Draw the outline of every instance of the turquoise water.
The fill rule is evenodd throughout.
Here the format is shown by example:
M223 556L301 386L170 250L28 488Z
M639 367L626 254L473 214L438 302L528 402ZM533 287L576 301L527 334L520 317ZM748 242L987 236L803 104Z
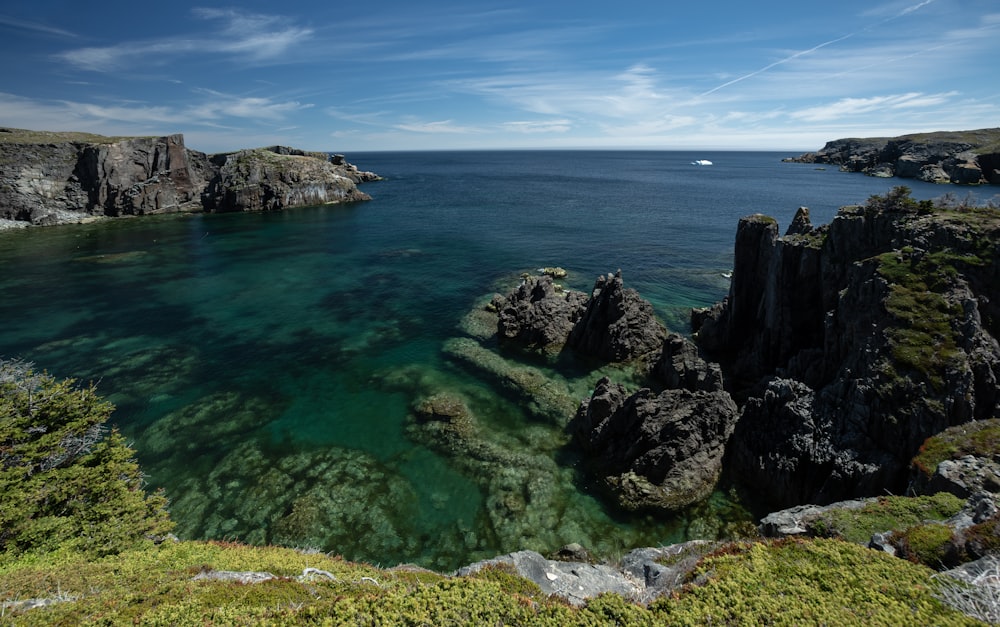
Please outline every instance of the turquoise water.
M774 153L541 152L381 153L349 155L352 162L387 178L363 187L375 200L360 204L297 209L275 214L165 216L0 233L0 356L28 359L57 376L92 381L118 407L112 419L135 446L151 487L164 487L182 537L229 539L315 548L386 565L407 561L445 570L496 553L528 548L546 552L575 541L607 556L635 547L724 534L746 515L722 493L703 506L669 519L625 515L609 510L588 491L561 423L455 355L453 339L465 337L459 323L487 294L510 287L521 272L555 264L570 270L569 286L588 290L597 275L622 268L626 283L651 300L668 327L685 333L689 307L712 304L725 294L737 220L748 213L767 212L786 226L799 205L810 206L815 224L829 220L839 206L862 201L898 182L785 163ZM441 432L414 419L413 405L440 393L462 400L474 419L461 433ZM537 363L575 403L584 397L598 374ZM941 195L942 187L908 182L919 199ZM708 168L689 165L702 157L716 162Z

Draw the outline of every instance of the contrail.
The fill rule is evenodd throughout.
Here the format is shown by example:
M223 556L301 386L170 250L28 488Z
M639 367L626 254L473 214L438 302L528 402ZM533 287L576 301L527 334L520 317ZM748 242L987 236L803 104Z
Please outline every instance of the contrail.
M801 51L772 63L758 70L739 77L700 94L701 97L709 95L725 87L752 77L762 73L776 66L820 49L824 47L841 41L855 35L851 32L850 34L825 42L807 50Z
M742 81L765 72L774 67L818 50L822 48L839 42L851 37L859 32L864 32L893 20L897 19L918 10L923 7L935 1L936 0L923 0L918 3L905 8L898 13L875 24L853 32L843 36L820 44L807 50L801 51L787 57L774 62L760 69L734 79L702 93L699 97L704 97L731 85Z

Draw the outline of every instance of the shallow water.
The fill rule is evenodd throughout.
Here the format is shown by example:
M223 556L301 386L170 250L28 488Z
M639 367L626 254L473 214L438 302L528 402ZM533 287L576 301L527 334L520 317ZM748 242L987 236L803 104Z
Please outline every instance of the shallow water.
M810 206L814 224L830 221L837 208L885 191L898 182L780 162L781 153L513 152L355 153L349 160L388 179L363 186L375 200L352 205L305 208L270 214L162 216L0 233L0 356L28 359L55 375L90 380L119 407L112 418L134 445L151 486L165 488L180 535L319 548L356 559L386 564L409 561L443 570L498 553L525 548L546 552L575 541L607 556L632 548L722 534L745 514L721 493L705 505L670 519L612 513L586 489L559 421L546 418L444 349L463 318L485 294L508 288L523 271L556 264L569 270L568 286L588 290L597 275L622 268L626 283L651 300L668 327L685 333L689 307L713 304L725 294L737 220L748 213L769 213L785 227L800 205ZM458 442L413 421L413 403L442 392L457 396L476 419ZM561 391L582 399L597 375L551 371ZM935 198L947 189L907 181L917 198ZM700 158L712 159L714 166L692 166Z

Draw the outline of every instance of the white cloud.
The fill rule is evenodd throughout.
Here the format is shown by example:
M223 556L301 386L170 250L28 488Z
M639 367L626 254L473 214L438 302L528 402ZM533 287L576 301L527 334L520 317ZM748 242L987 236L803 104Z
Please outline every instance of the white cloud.
M278 59L291 48L312 36L313 29L289 25L286 19L278 16L242 13L233 10L195 9L195 15L206 20L223 20L222 31L143 41L126 42L110 46L80 48L59 53L54 57L82 69L98 72L110 72L135 67L166 64L179 57L194 54L225 54L240 61L260 62Z
M958 95L956 91L934 94L914 93L886 95L863 98L845 98L836 102L810 107L789 113L789 117L799 120L811 122L822 122L852 117L890 109L894 110L939 107Z
M539 121L512 121L501 124L501 128L505 132L528 134L557 133L566 133L570 131L573 126L570 120L564 119L559 120Z
M456 125L452 120L441 120L443 121L423 122L406 122L392 125L394 129L416 133L441 134L479 134L483 132L482 129L469 126Z

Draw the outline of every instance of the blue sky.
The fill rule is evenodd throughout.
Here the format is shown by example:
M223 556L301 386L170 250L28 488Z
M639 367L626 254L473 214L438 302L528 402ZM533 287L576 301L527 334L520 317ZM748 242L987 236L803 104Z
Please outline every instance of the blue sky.
M815 150L831 139L1000 126L1000 4L996 0L746 1L534 0L530 2L332 0L241 3L237 6L184 2L7 0L0 8L0 125L45 130L74 130L117 135L184 133L188 146L208 153L278 143L309 149L337 151L515 148L754 149Z

